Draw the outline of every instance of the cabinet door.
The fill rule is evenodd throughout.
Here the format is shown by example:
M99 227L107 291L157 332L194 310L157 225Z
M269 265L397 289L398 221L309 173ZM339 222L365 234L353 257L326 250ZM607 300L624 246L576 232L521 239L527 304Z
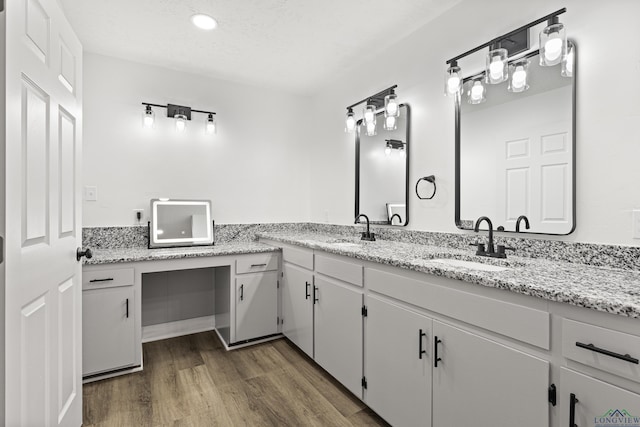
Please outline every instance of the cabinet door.
M316 301L314 307L314 337L315 361L358 397L362 398L363 352L363 323L361 311L363 303L363 293L359 290L352 289L320 277L316 275L314 293Z
M313 358L313 302L312 298L313 276L312 272L287 263L283 263L283 285L281 290L282 300L282 316L283 320L282 331L285 336L309 356Z
M433 426L457 425L462 426L480 425L495 427L541 427L549 425L549 405L547 399L547 392L549 384L549 366L548 362L460 329L434 321L433 334L440 342L434 350L434 357L442 358L433 370Z
M277 272L265 272L267 273L249 274L236 277L236 317L235 332L236 342L252 339L277 333L277 311L278 303L277 298L278 294L277 287Z
M593 426L640 426L640 395L622 389L612 385L573 371L566 368L561 368L561 383L559 389L561 393L559 397L561 412L561 426L568 426L570 421L571 407L573 405L574 418L573 423L580 427ZM575 396L576 401L572 404L571 393Z
M431 425L432 341L432 320L426 317L373 297L366 297L367 314L365 321L365 376L367 380L367 388L364 393L365 403L390 424L396 426L418 426L425 427Z
M134 286L127 286L83 291L83 375L85 376L135 365L135 315Z

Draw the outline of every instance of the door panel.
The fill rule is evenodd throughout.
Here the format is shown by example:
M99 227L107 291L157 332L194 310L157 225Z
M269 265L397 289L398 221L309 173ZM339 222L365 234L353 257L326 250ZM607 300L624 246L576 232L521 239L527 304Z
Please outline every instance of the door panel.
M5 282L5 328L6 366L5 389L5 418L0 424L9 425L79 426L82 421L81 382L82 334L81 264L76 260L75 252L80 243L81 217L78 174L81 159L82 81L82 47L66 19L57 0L12 0L5 3L5 10L1 12L6 34L3 81L5 126L4 174L6 181L3 205L6 211L4 227L6 235ZM58 77L61 73L75 83L72 93Z
M282 309L283 324L282 331L284 335L309 356L313 358L313 301L311 295L313 283L313 273L309 271L285 262L283 266Z
M442 341L437 344L438 366L433 368L433 425L437 427L451 425L452 416L455 420L455 425L464 426L478 425L478 420L490 420L481 424L496 427L543 427L549 425L549 404L547 400L547 390L549 386L549 362L535 357L471 333L434 320L433 325L433 335ZM434 348L434 359L437 352Z
M277 285L277 272L269 272L243 275L236 278L236 327L235 338L237 342L269 335L277 333L278 326L277 321L278 296Z

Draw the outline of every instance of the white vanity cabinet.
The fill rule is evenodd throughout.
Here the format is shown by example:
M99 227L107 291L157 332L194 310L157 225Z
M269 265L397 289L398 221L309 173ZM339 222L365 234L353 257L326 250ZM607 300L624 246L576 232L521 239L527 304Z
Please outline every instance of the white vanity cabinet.
M283 250L283 278L281 291L282 305L282 333L293 343L309 356L313 358L313 299L312 294L313 286L313 272L288 262ZM310 256L312 259L313 255L311 252Z
M239 256L236 261L236 277L233 295L235 311L234 334L234 344L271 335L278 334L278 255L269 253Z
M367 296L365 300L368 315L365 319L365 371L367 387L364 393L364 402L389 423L395 426L412 426L429 427L431 423L432 343L433 339L432 328L432 319L375 296Z
M546 392L549 386L549 362L440 321L434 321L433 330L434 339L433 400L433 426L460 425L487 425L495 426L543 427L549 425L549 405ZM484 421L478 424L478 419Z
M83 376L85 377L119 369L129 368L140 364L137 357L135 325L136 305L134 285L134 272L132 268L118 269L91 269L83 273Z

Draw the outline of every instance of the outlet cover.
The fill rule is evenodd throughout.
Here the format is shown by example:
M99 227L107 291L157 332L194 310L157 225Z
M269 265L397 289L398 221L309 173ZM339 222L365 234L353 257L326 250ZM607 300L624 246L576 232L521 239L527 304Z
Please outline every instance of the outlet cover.
M633 210L632 213L632 230L633 238L636 239L640 239L640 210Z
M85 186L84 189L84 200L87 201L97 201L98 199L98 195L97 186Z

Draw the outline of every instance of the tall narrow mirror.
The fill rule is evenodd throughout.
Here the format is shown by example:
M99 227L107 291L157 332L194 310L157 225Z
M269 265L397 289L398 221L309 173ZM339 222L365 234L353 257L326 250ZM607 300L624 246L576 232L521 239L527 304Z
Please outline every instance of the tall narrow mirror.
M382 111L376 113L375 135L368 136L366 126L360 120L357 127L355 148L356 170L355 191L355 216L362 214L367 215L373 224L384 224L398 226L406 226L409 220L408 215L408 207L409 151L410 107L406 104L400 104L400 115L396 120L396 129L392 130L384 129L384 115Z
M531 52L526 83L529 89L518 92L508 91L508 82L496 85L484 84L486 101L470 102L472 94L471 87L477 79L467 78L463 87L464 92L456 101L456 223L459 228L472 230L475 220L481 216L488 216L493 222L495 228L504 227L504 231L515 231L517 219L524 214L528 219L531 228L520 227L520 232L566 235L575 229L575 62L572 76L562 76L560 66L540 67L538 52Z

